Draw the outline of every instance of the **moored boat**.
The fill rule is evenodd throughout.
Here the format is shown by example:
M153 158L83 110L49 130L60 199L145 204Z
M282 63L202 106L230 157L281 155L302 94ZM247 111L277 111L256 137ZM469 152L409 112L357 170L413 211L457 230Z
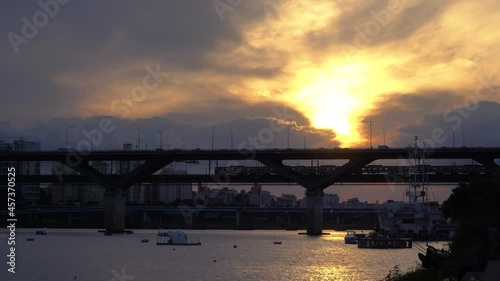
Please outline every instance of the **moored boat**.
M356 244L358 243L358 239L367 237L367 235L362 232L360 234L353 230L347 230L347 234L345 235L344 240L345 244Z
M425 157L426 154L425 147L419 149L418 142L418 137L415 137L415 143L413 148L408 147L408 187L405 196L408 200L402 201L387 200L378 211L378 216L379 226L377 231L397 238L411 238L414 240L448 240L453 238L458 226L447 223L441 212L438 202L430 201L428 187L426 181L427 176L426 172Z
M183 245L188 246L201 245L201 243L198 237L187 236L184 232L179 230L175 231L168 231L160 230L158 234L157 241L156 245Z

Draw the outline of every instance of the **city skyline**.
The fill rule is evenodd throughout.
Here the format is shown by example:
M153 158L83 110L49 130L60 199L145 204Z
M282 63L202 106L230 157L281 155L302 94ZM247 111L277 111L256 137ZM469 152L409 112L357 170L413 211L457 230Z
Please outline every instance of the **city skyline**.
M53 1L30 3L2 3L0 32L6 35L0 44L2 55L0 89L3 99L0 109L0 139L8 142L21 139L40 142L44 151L67 147L85 150L121 149L124 143L132 144L132 149L169 149L292 148L376 147L380 145L405 148L417 135L431 147L496 146L500 143L500 131L496 130L500 114L498 49L500 34L493 23L500 15L499 1L488 0L479 5L464 0L430 3L422 1L374 0L362 5L363 1L316 1L314 5L293 0L269 1L221 1L178 1L142 3L130 2L117 3ZM374 187L351 188L336 186L336 191L351 197L366 195L368 201L400 198L397 189ZM452 188L437 188L441 202ZM302 193L301 187L291 187L294 194ZM279 187L279 192L286 192L286 187ZM112 12L119 5L119 13Z

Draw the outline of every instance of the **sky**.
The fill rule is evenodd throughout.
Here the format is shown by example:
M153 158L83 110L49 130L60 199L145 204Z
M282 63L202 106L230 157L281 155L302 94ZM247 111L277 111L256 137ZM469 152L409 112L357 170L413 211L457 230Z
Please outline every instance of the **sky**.
M405 147L417 135L430 146L499 146L500 138L497 122L500 118L500 61L499 0L485 0L480 3L464 0L422 1L390 0L316 0L244 0L96 1L43 0L39 1L1 1L0 7L0 77L0 140L10 141L21 137L42 142L42 149L54 149L67 145L83 149L82 142L94 130L100 130L103 122L110 122L114 129L93 142L97 149L119 149L124 142L151 148L162 146L173 148L210 148L213 128L215 148L231 148L231 134L234 147L251 145L248 138L258 138L258 148L370 147L370 130L373 147L385 143L392 147ZM386 193L373 194L372 189L362 188L355 195L365 200L386 199ZM445 138L436 138L435 133L443 131ZM400 193L391 191L397 199Z

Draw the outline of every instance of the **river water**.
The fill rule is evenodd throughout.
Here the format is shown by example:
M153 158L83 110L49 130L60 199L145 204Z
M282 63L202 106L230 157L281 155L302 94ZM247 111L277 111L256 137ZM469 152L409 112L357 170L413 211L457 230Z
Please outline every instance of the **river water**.
M358 249L356 245L346 245L343 240L345 232L330 231L331 235L316 237L301 236L295 231L271 230L238 231L228 230L186 230L187 235L199 237L202 246L156 246L156 230L137 230L132 234L105 236L96 230L68 229L47 229L47 236L36 236L33 229L18 229L16 235L16 274L9 273L7 263L8 247L6 230L0 231L0 253L2 257L0 280L27 281L149 281L172 280L319 280L378 280L384 277L393 266L398 264L403 271L416 266L418 262L418 250L415 246L411 249ZM149 243L141 243L141 239L149 239ZM281 245L274 245L275 240L282 241ZM26 238L36 238L28 242Z

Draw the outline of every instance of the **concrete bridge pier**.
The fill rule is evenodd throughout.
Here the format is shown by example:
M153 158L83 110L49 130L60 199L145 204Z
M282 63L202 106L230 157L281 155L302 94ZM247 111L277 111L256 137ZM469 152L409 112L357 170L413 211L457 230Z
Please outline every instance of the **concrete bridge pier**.
M322 203L323 191L322 189L307 189L306 194L306 207L307 229L307 235L317 236L322 234L323 218L323 207Z
M124 232L125 222L125 206L126 200L125 195L125 190L122 188L115 187L117 188L107 188L105 192L105 202L106 206L105 223L105 227L107 232L115 233L119 233Z
M239 211L236 211L235 220L235 228L238 229L240 228L240 217L241 211L237 210Z

